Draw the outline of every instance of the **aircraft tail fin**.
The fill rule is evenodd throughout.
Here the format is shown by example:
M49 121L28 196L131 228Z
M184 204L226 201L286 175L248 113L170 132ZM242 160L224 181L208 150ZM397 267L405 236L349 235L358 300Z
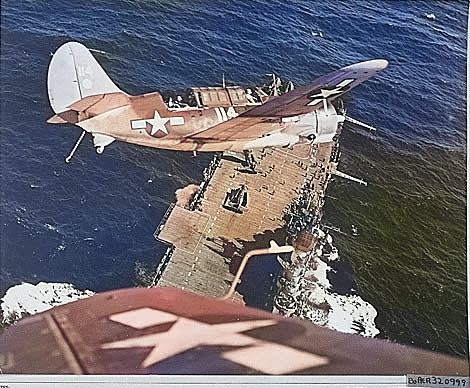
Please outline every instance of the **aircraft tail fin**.
M56 115L49 120L52 122L62 122L60 119L74 123L75 116L72 112L76 110L70 107L76 105L79 101L84 100L89 104L92 99L87 97L114 93L127 97L112 81L99 64L87 48L82 44L75 42L68 42L57 49L52 58L49 66L48 75L48 91L50 104ZM69 112L73 117L69 120L63 117L65 112ZM94 96L93 99L100 99Z

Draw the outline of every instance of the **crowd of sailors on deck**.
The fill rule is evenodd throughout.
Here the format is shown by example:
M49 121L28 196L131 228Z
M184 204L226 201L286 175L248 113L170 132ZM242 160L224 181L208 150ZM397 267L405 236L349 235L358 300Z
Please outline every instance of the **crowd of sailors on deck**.
M317 195L314 189L314 177L309 178L300 189L299 196L289 204L286 211L287 221L287 230L289 234L296 235L303 231L312 229L319 224L319 218L318 209L321 209L322 203L317 203L320 199Z
M203 172L203 180L200 185L198 192L194 196L191 201L189 206L189 210L195 210L200 208L201 202L208 185L214 174L216 170L221 164L222 153L216 153L214 157L211 161L208 167L205 168Z

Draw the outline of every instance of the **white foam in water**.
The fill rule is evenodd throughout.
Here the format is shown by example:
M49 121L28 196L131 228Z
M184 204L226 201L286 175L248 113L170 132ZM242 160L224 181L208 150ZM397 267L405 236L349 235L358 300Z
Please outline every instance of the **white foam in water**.
M36 285L28 283L24 283L12 287L8 289L2 299L1 307L3 314L3 323L13 323L12 318L18 319L25 315L31 315L45 311L53 307L71 302L94 295L92 291L87 290L83 291L76 289L72 284L62 283L49 283L41 282Z
M346 333L360 334L365 337L374 337L380 333L374 321L378 313L373 306L357 295L341 295L332 291L332 287L328 279L327 274L331 269L326 262L321 259L325 246L329 245L330 253L322 257L328 261L338 260L338 251L332 244L331 236L327 235L323 241L323 245L315 251L307 253L300 253L294 257L292 264L283 263L290 280L282 278L280 289L275 299L275 312L279 312L286 316L297 316L311 321L315 324Z
M359 331L362 336L369 337L374 337L381 332L376 327L374 321L377 315L376 311L372 305L365 301L360 297L356 295L349 296L334 294L327 294L325 297L331 308L328 317L328 322L326 326L335 330L347 333L356 333Z

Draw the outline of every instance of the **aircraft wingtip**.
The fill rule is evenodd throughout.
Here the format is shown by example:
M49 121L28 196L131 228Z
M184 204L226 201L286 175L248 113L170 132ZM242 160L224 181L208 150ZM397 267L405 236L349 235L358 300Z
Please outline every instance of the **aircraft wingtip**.
M385 69L388 65L388 61L384 59L372 59L374 60L370 60L362 62L357 63L346 67L345 69L351 70L353 69L355 70L372 71L376 72Z
M388 65L389 64L388 60L382 59L376 59L377 67L381 70L385 69Z

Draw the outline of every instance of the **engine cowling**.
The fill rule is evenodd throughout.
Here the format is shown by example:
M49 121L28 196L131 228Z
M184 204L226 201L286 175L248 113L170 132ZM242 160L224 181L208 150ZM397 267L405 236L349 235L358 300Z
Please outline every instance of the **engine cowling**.
M337 135L338 125L344 121L344 116L338 115L332 104L327 104L327 111L322 107L310 113L300 116L297 121L290 122L283 132L284 133L294 134L304 138L315 143L319 143L332 141L334 136Z

